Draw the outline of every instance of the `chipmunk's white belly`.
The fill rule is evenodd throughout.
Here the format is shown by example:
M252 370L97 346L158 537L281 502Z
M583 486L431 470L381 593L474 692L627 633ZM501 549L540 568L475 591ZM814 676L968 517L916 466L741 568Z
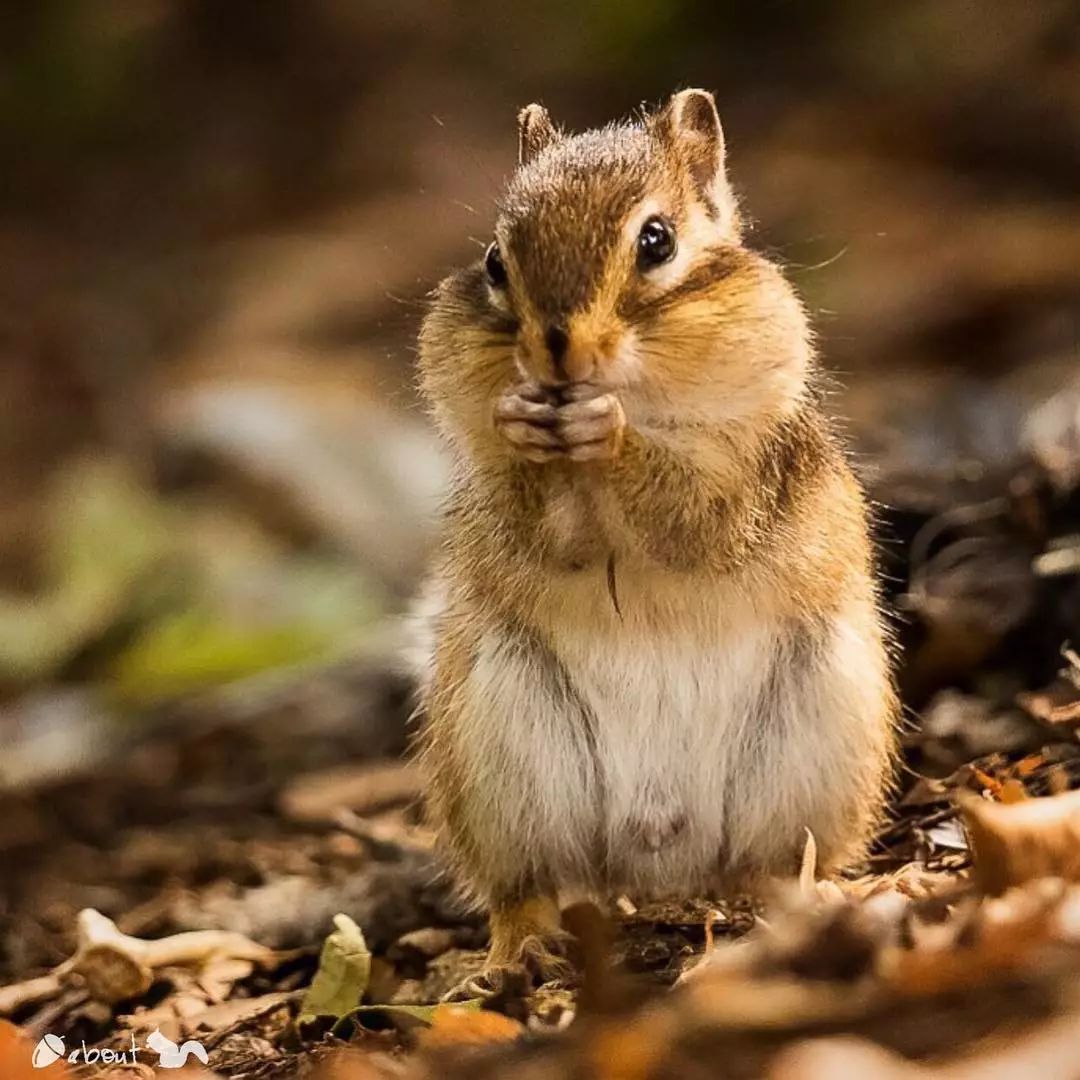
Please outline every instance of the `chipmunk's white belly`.
M709 884L732 851L745 845L730 805L738 793L737 779L749 758L769 752L760 740L769 725L760 723L765 682L773 677L776 639L773 626L736 605L722 614L712 598L687 595L685 608L670 611L668 626L637 627L632 621L602 619L602 627L586 624L559 637L559 655L574 688L592 716L596 791L580 791L582 802L569 816L586 826L597 805L609 884L635 892L662 893Z
M460 692L471 704L455 713L454 745L468 790L469 830L486 859L487 881L510 889L525 881L562 888L625 890L633 895L690 893L745 873L785 874L795 870L808 828L834 854L849 844L854 811L875 799L890 733L881 711L888 689L879 638L867 632L867 612L838 613L827 626L793 625L760 593L674 575L655 581L625 577L619 589L620 617L603 583L583 574L552 589L524 639L498 624L481 635L473 667ZM847 766L849 756L875 763L865 776Z

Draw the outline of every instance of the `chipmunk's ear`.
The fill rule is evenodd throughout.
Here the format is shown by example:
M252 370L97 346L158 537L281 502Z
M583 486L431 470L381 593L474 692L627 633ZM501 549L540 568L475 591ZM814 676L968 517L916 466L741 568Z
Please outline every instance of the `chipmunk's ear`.
M519 164L524 165L531 161L548 145L556 139L557 132L546 109L536 102L523 108L518 115L519 141Z
M689 171L695 185L705 198L713 198L726 186L724 137L713 94L701 89L687 89L674 94L659 118L664 133Z

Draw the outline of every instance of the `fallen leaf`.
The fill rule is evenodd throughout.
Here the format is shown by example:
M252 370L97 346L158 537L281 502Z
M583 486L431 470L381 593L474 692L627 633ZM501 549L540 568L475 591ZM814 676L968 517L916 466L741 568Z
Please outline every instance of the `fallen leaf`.
M389 958L396 962L403 958L417 958L426 961L443 954L454 946L454 932L448 928L440 927L424 927L402 935L391 947L388 954Z
M1013 804L1027 800L1029 797L1026 789L1023 783L1019 778L1014 777L1006 780L1002 783L1000 795L1000 801L1004 804Z
M991 1042L976 1054L928 1066L913 1062L864 1038L849 1036L808 1040L791 1045L777 1056L768 1073L769 1080L832 1080L837 1077L858 1077L862 1080L915 1080L919 1078L942 1080L980 1080L1009 1077L1019 1080L1026 1077L1038 1077L1042 1080L1076 1080L1076 1050L1080 1037L1080 1018L1073 1016L1055 1021L1021 1036Z
M293 997L291 992L275 992L254 998L244 998L223 1002L209 1007L195 1017L193 1023L183 1025L184 1036L195 1034L198 1029L216 1032L271 1013L277 1009L286 1007Z
M948 800L951 787L947 780L943 780L920 776L899 802L899 807L915 807L943 803Z
M1042 904L1017 903L1002 909L997 922L986 918L986 908L979 908L966 928L975 941L958 948L956 926L923 926L921 939L915 949L892 947L885 949L878 965L883 983L905 999L968 991L975 993L996 979L1007 978L1031 968L1040 948L1058 936L1054 910Z
M1031 776L1040 768L1046 764L1046 757L1040 753L1028 755L1017 762L1014 768L1017 777L1022 779Z
M481 1046L514 1041L524 1034L525 1028L521 1023L500 1013L479 1009L479 1001L457 1004L436 1006L431 1014L430 1027L419 1036L420 1045L429 1051L452 1047Z
M342 1017L355 1010L360 999L367 988L371 969L371 955L361 929L349 916L339 913L332 919L336 928L326 939L321 952L318 969L301 1005L299 1020L305 1022L320 1016Z
M0 1019L0 1076L5 1080L69 1080L71 1073L65 1060L54 1056L58 1051L52 1046L45 1047L43 1056L36 1054L34 1043L21 1029L6 1021ZM64 1045L55 1035L51 1037L62 1051ZM47 1061L49 1064L35 1064L35 1061Z
M1070 682L1064 679L1060 679L1049 687L1043 690L1018 694L1016 699L1018 704L1031 716L1048 725L1069 728L1080 728L1080 691Z
M996 895L1010 887L1041 877L1060 877L1070 881L1080 881L1080 790L1062 794L1010 803L996 803L970 795L960 799L960 808L971 842L976 881L985 892Z

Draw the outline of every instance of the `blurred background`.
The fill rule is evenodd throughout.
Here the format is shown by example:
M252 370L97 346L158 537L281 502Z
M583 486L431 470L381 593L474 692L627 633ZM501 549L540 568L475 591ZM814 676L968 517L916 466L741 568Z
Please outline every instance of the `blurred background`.
M407 690L396 663L397 623L429 552L446 468L413 389L414 342L425 295L449 269L477 256L491 233L494 200L516 161L516 109L537 99L571 129L601 123L690 85L715 89L728 138L730 167L754 226L751 241L785 264L812 311L826 364L840 376L835 402L879 511L885 585L905 649L901 676L912 715L940 724L933 752L911 742L921 765L947 772L988 729L969 725L972 707L1007 749L1025 744L1016 704L1057 685L1061 645L1080 636L1080 344L1080 10L1073 0L917 0L893 6L836 0L744 4L679 0L453 4L443 0L11 0L0 7L0 763L0 852L22 852L67 835L98 844L118 826L276 805L283 776L402 749ZM24 971L62 954L24 924L0 969ZM62 890L42 868L24 870L0 917ZM104 911L132 903L128 894L96 897Z

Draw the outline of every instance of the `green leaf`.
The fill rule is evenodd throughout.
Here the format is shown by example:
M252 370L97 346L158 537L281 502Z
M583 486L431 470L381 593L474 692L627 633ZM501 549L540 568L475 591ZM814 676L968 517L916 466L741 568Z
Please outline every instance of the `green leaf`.
M342 1017L355 1010L368 985L371 965L371 955L361 930L353 920L344 914L337 914L333 920L336 929L325 940L320 957L319 968L302 1002L299 1018L300 1022L307 1022L319 1016Z
M70 464L54 483L47 499L49 522L42 558L45 583L41 591L30 596L0 592L0 680L29 682L50 677L83 650L127 625L135 625L167 598L171 584L179 578L183 567L172 516L125 463L107 458L90 458Z
M328 653L329 641L317 629L305 626L273 626L262 628L229 623L205 604L173 613L158 620L116 658L110 667L112 699L122 705L144 707L205 688L225 684L269 669L290 667Z

